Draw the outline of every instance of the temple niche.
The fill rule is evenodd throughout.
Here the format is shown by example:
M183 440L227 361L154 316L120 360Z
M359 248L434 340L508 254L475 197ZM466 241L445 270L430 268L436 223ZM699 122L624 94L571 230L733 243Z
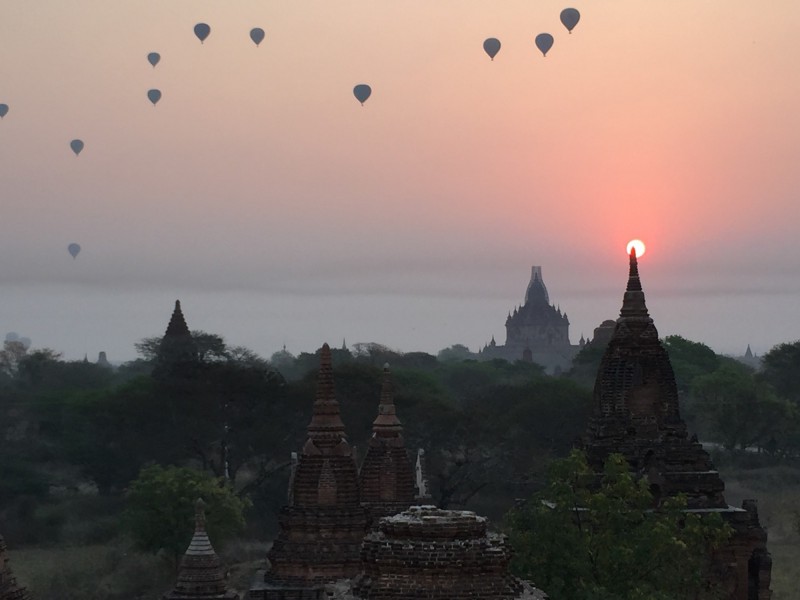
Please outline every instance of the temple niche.
M728 600L766 600L770 598L771 558L766 546L767 534L760 524L755 500L746 500L741 508L729 506L724 497L724 484L710 457L694 436L689 438L686 425L679 413L678 394L673 371L666 351L659 340L654 323L647 310L639 275L636 253L632 251L627 285L620 313L602 359L595 383L593 415L581 444L593 469L600 473L609 454L620 452L637 473L646 478L656 499L683 494L687 497L688 510L701 513L716 512L734 529L733 537L718 551L714 563L714 577Z
M506 320L506 340L504 345L498 345L494 338L479 351L480 360L488 360L499 358L512 362L520 361L533 362L544 367L548 374L558 374L569 369L575 356L582 345L571 345L569 337L569 320L566 313L550 303L549 295L543 280L541 266L533 266L523 305L510 312Z

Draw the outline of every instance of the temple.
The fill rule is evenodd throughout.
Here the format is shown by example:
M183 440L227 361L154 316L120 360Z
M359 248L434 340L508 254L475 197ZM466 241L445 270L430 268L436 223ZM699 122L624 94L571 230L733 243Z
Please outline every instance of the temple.
M239 595L235 592L226 588L224 573L220 560L213 548L207 534L205 525L206 523L203 500L198 498L195 507L195 531L188 547L180 562L176 585L172 591L163 595L161 600L190 600L195 599L218 600L239 600Z
M361 496L361 502L367 511L369 522L375 524L380 517L393 515L408 509L415 501L415 481L414 472L404 443L402 424L397 416L393 395L391 374L387 363L383 370L383 379L378 414L373 423L373 433L368 445L367 451L359 473Z
M770 595L771 558L766 547L766 533L760 525L755 500L746 500L741 508L729 506L724 499L724 485L708 454L694 436L689 438L686 425L679 413L678 394L673 371L666 351L660 342L653 320L649 315L640 279L636 254L632 251L630 257L629 276L620 314L602 359L594 389L594 408L587 432L582 441L590 465L598 474L610 453L621 453L637 473L646 478L656 499L684 493L690 511L718 513L735 531L728 543L718 551L715 560L715 579L727 600L768 600Z
M180 377L189 377L196 373L199 363L198 350L197 345L188 327L182 311L180 301L176 299L174 309L164 335L159 346L154 367L153 376L157 378Z
M268 554L271 570L258 574L249 594L250 599L279 600L309 600L325 597L325 585L339 580L356 576L360 570L360 547L366 528L366 513L360 502L358 475L352 449L348 444L335 395L330 347L324 343L321 352L316 394L311 421L307 429L308 437L295 468L290 483L289 504L282 509L279 518L280 531Z
M512 362L519 361L533 362L543 366L548 373L556 374L569 369L573 358L580 349L580 345L571 345L569 338L569 319L560 309L550 303L549 295L543 280L541 266L533 266L523 305L510 312L506 320L506 340L504 345L498 345L494 338L480 350L479 355L482 360L489 360L499 358Z
M17 585L16 579L13 574L8 564L9 558L5 541L0 533L0 600L30 600L31 597L25 588Z

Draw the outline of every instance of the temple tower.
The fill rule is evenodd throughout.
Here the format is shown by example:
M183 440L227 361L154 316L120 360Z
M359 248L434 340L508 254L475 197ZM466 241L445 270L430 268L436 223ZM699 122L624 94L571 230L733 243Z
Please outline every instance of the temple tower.
M373 423L373 431L360 472L361 503L367 510L369 521L374 524L381 516L393 515L408 509L415 501L415 487L414 472L405 447L402 424L396 415L396 410L393 394L391 374L387 363L383 370L383 379L378 414Z
M0 535L0 600L30 600L31 596L24 587L18 586L15 578L8 564L9 558L5 541L2 535Z
M223 570L220 560L213 548L207 534L205 526L206 522L204 509L205 505L202 500L198 499L195 506L195 529L194 534L186 551L180 562L176 585L172 591L163 595L162 600L189 600L196 599L219 600L239 600L239 595L235 592L226 588Z
M582 441L590 466L597 472L601 472L606 459L610 453L621 453L633 469L649 482L651 491L656 498L685 494L691 511L718 512L733 528L735 533L727 545L719 550L715 564L718 579L728 600L768 600L771 562L766 546L766 533L760 525L754 501L745 501L742 508L730 507L723 498L724 485L708 454L694 436L689 439L686 425L679 413L678 394L673 371L666 351L659 340L653 320L649 315L639 275L637 258L634 249L629 257L629 274L621 310L599 368L594 389L594 409L587 432Z
M355 576L360 571L360 545L366 530L366 515L360 501L357 469L352 450L347 441L337 401L335 397L330 347L326 344L322 348L313 414L307 430L308 438L301 452L291 481L290 504L282 509L279 517L280 531L268 555L272 570L258 577L250 592L249 598L276 600L307 600L324 596L324 584Z
M198 350L197 345L188 327L181 308L180 300L176 300L174 309L158 350L153 375L158 378L178 376L179 377L194 375L199 365Z

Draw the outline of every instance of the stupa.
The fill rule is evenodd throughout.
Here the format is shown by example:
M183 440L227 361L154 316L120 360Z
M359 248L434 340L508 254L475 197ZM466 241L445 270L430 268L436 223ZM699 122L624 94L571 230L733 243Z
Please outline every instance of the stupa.
M380 519L378 528L365 536L362 553L364 574L353 583L353 596L342 596L366 600L408 600L422 598L431 600L514 599L542 600L547 597L544 593L510 574L508 568L512 553L504 535L487 532L487 519L469 511L442 510L432 506L415 506L402 513Z
M180 563L176 585L172 591L163 595L162 600L192 600L196 599L219 600L239 600L239 595L235 592L226 588L224 573L220 560L209 540L205 526L206 522L203 501L198 498L195 508L195 531L188 547Z

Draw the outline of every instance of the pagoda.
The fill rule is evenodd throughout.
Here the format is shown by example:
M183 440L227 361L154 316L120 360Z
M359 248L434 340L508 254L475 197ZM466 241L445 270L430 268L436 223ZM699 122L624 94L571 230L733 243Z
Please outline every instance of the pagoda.
M701 513L716 512L733 528L734 533L726 545L718 550L715 562L716 578L728 600L769 600L770 594L771 558L766 547L766 533L760 525L755 500L746 500L741 508L729 506L724 499L724 484L710 457L695 436L689 437L686 425L679 413L678 392L668 354L660 341L653 320L649 315L639 275L636 251L632 250L629 259L629 275L620 313L602 359L595 383L593 415L581 444L594 471L600 473L610 453L621 453L634 471L647 480L657 503L662 498L683 494L687 500L687 510Z
M322 346L313 415L307 430L308 437L292 474L289 493L289 504L282 509L279 516L280 531L267 555L272 569L258 575L249 593L249 598L271 600L311 600L325 597L325 585L357 575L360 570L360 546L366 530L366 513L360 502L358 475L353 451L348 443L335 394L330 347L326 344Z
M414 472L405 447L402 424L396 414L390 369L387 363L383 370L383 377L378 414L373 423L373 431L360 472L361 503L366 509L370 523L376 523L378 518L396 514L405 510L415 503L415 481Z
M198 499L195 505L195 531L188 547L180 563L176 585L172 591L163 595L161 600L192 600L196 599L217 600L239 600L239 594L226 588L224 574L221 562L208 537L206 530L205 505L202 499Z
M188 327L181 308L180 300L176 300L173 312L164 335L160 343L156 356L155 367L152 375L157 378L189 377L196 373L199 365L198 347Z
M18 586L16 579L8 564L9 558L5 541L0 533L0 600L30 600L31 596L24 587Z

